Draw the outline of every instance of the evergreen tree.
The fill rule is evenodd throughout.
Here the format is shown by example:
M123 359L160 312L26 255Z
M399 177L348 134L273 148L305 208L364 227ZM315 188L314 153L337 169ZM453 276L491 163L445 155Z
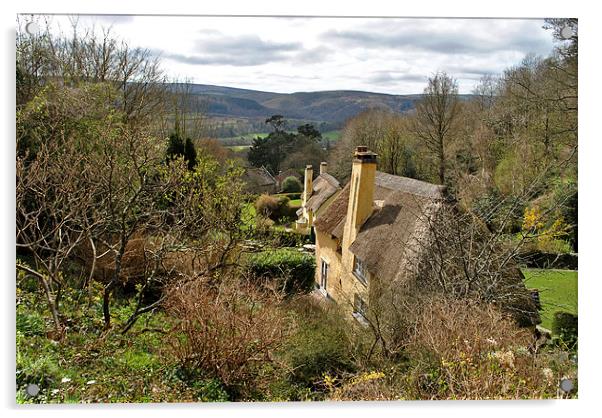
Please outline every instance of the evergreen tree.
M197 163L197 153L194 144L190 138L186 138L185 146L184 151L184 158L187 162L188 168L189 170L193 170Z
M168 159L174 159L185 154L185 143L181 137L178 133L174 133L169 136L169 143L167 151L167 155Z

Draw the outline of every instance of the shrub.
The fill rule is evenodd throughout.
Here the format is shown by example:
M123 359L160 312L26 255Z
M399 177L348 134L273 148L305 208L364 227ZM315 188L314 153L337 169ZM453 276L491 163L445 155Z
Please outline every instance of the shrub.
M279 199L272 196L266 194L262 194L255 203L255 208L257 214L267 218L272 218L272 215L278 211L280 206Z
M298 193L302 191L303 187L301 183L297 178L293 176L286 177L282 184L282 191L285 193Z
M298 208L289 206L290 201L289 197L285 195L275 196L266 195L264 194L259 197L255 205L256 213L264 217L272 219L273 221L277 221L281 223L296 219L296 211Z
M265 251L254 255L249 259L250 271L255 278L268 280L286 293L290 294L296 292L308 292L314 287L315 264L315 260L312 256L293 249L277 249Z
M278 307L280 300L277 294L261 290L243 280L223 276L217 284L211 285L203 279L170 288L165 306L169 314L177 319L177 323L168 333L166 341L173 355L184 370L202 380L215 379L221 383L234 400L248 399L260 388L268 384L263 378L263 369L272 362L272 352L281 346L286 334L286 325Z
M283 356L290 370L289 378L293 384L316 389L322 389L321 382L325 374L336 376L351 372L356 368L353 359L349 324L345 321L339 311L334 307L319 306L317 302L307 296L294 299L291 303L294 312L297 325L296 331L287 342Z
M292 247L300 247L303 245L311 242L311 236L294 230L286 230L282 228L274 228L274 221L267 218L258 218L254 229L249 232L249 238L254 239L259 239L263 241L268 245L275 248Z
M546 352L535 354L529 349L534 338L529 330L518 328L512 321L492 306L468 300L453 300L449 298L435 298L424 306L417 318L415 331L405 349L412 363L404 381L406 393L411 399L495 399L548 398L557 396L558 381L564 376L576 378L576 372L568 357Z
M552 331L559 339L563 343L570 349L576 348L578 336L578 316L567 312L555 312L553 320Z
M294 200L301 199L302 193L300 192L296 192L292 193L280 193L276 196L285 196L289 198L290 200Z

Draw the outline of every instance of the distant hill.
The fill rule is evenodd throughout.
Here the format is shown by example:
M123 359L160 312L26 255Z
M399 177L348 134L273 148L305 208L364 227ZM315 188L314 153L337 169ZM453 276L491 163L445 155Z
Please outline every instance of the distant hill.
M203 84L190 84L191 92L200 97L203 110L206 114L223 125L227 126L226 130L222 128L216 136L229 136L242 134L244 130L253 131L259 129L264 120L273 114L282 114L287 120L299 123L313 122L327 130L340 128L346 120L365 110L374 108L385 109L396 112L404 112L414 109L416 101L422 97L418 94L408 95L397 95L347 90L285 93L278 93ZM242 124L246 127L241 130ZM237 125L232 121L238 121Z
M357 91L331 91L284 93L277 93L210 85L195 84L191 86L192 93L202 97L205 111L211 116L248 117L268 117L274 114L281 114L288 119L299 119L335 123L340 123L364 110L371 108L381 108L399 112L403 112L414 108L415 101L419 99L421 95L394 95Z

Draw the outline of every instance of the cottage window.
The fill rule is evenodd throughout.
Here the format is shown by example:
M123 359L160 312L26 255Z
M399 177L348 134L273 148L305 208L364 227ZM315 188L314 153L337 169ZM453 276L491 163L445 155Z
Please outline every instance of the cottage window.
M358 278L359 282L360 280L363 284L367 285L368 281L368 274L364 264L362 260L358 257L354 257L354 267L353 271L354 275Z
M321 259L321 264L320 279L319 288L325 295L327 291L327 289L328 273L329 267L328 263L323 259Z
M364 325L368 325L366 318L367 309L368 307L366 302L356 293L354 296L354 306L353 317L359 322Z

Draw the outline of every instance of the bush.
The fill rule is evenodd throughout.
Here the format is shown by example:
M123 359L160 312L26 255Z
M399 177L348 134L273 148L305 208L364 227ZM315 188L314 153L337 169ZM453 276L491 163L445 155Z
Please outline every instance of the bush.
M267 279L281 289L290 294L296 292L308 292L314 287L315 263L315 257L292 249L276 249L262 252L252 256L249 260L249 268L254 277L260 279Z
M577 379L575 367L564 353L542 351L536 354L529 350L534 338L529 330L519 328L496 308L470 300L453 300L449 298L436 298L426 304L417 317L415 332L406 347L406 351L412 363L405 379L405 393L412 399L495 399L550 398L557 396L558 381L564 376Z
M265 242L269 246L276 248L291 247L299 247L305 244L311 243L311 236L294 230L287 230L280 228L273 228L275 222L270 219L264 218L258 218L255 228L249 232L249 238L254 239L259 239Z
M578 316L567 312L555 312L553 320L552 331L555 336L570 349L576 348L578 337Z
M285 193L298 193L302 191L303 187L301 183L297 178L293 176L286 177L282 184L282 191Z
M285 196L289 198L290 200L294 200L301 199L302 193L300 192L296 192L292 193L280 193L275 196Z
M212 285L202 279L182 285L172 287L167 295L166 307L169 314L177 319L177 324L169 331L166 341L172 353L181 367L188 375L197 376L199 380L216 380L223 385L232 400L252 399L257 391L268 385L264 370L272 361L272 352L280 347L286 335L286 324L278 308L280 300L277 294L261 290L245 281L228 277L221 277L219 283ZM214 385L202 388L205 393L208 389L213 395L219 395L220 391Z
M272 196L266 194L262 194L255 203L255 208L257 214L267 218L272 218L272 215L279 210L280 204L279 199Z
M277 197L263 194L259 197L255 204L256 213L260 215L281 223L286 223L297 218L296 212L298 208L289 206L290 201L289 197L285 195L281 195Z
M289 379L293 384L314 389L322 389L321 382L325 375L340 376L346 373L353 372L356 368L353 359L350 335L346 334L350 330L349 325L335 307L320 306L313 300L308 297L301 297L292 301L291 305L296 315L297 331L288 341L285 347L284 356L290 370Z

